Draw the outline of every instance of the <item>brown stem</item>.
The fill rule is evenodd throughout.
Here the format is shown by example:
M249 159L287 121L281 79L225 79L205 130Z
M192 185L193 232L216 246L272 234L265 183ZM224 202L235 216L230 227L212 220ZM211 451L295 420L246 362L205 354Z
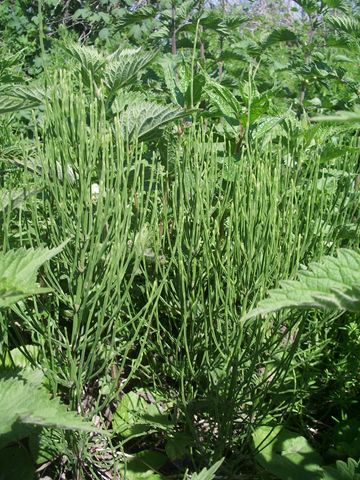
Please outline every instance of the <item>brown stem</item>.
M200 45L200 59L202 62L205 61L205 46L202 40L203 28L202 26L199 27Z
M314 21L312 17L309 13L309 18L310 28L307 34L308 39L307 41L307 45L305 46L306 50L306 53L304 59L304 65L308 65L311 59L312 51L312 46L311 46L315 32L315 19ZM301 84L300 90L299 101L302 108L304 107L304 102L306 94L306 84L304 80Z
M171 38L172 54L175 55L176 55L177 51L176 38L176 7L175 3L172 3L172 34Z

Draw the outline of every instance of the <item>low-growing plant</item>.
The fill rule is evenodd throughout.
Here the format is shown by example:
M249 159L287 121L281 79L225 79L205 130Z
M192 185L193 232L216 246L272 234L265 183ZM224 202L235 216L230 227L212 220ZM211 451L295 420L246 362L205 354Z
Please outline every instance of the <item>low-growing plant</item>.
M44 428L79 430L90 432L95 430L93 426L84 422L81 418L70 412L55 399L51 399L48 392L43 384L43 375L41 371L26 369L19 369L19 364L10 362L12 368L2 366L0 370L0 442L1 478L14 479L20 475L25 480L35 479L34 460L24 446L19 442L28 437L36 439L39 435L39 427ZM59 253L63 249L64 244L51 250L44 248L29 250L19 249L0 253L0 308L9 307L31 295L48 293L49 289L41 288L36 282L36 276L39 268L47 261ZM3 358L7 353L3 341L1 347ZM5 339L7 326L2 325L4 329L2 333ZM13 362L14 357L10 355L9 359ZM21 464L20 471L17 463Z

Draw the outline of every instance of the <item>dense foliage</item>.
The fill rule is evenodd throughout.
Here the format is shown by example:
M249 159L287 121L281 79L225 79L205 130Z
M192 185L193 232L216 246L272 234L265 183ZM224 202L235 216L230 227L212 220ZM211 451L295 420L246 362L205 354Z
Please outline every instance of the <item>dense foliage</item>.
M359 161L360 83L358 63L360 48L360 13L358 3L345 0L298 0L294 2L210 2L202 0L119 1L113 0L3 0L0 5L0 210L2 224L0 262L0 418L0 479L198 479L224 478L355 479L360 477L360 430L359 397L360 353Z

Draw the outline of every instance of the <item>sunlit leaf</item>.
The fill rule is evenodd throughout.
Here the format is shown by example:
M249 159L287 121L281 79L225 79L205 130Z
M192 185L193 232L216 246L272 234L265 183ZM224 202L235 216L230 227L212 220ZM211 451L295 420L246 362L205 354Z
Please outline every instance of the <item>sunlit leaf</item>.
M320 261L309 265L309 269L298 274L298 280L285 280L280 282L280 288L270 290L268 298L259 302L258 306L246 315L247 319L277 311L286 308L309 308L314 307L326 309L347 310L356 312L360 311L360 254L355 251L344 249L338 249L337 257L327 256Z

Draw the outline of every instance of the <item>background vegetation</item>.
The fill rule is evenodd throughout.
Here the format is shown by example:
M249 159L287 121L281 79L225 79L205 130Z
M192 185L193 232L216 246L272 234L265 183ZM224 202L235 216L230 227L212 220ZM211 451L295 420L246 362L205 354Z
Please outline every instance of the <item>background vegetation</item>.
M2 222L0 264L0 419L0 479L210 479L214 478L355 479L360 477L359 352L359 174L359 55L360 15L358 3L345 0L301 0L294 2L117 1L4 0L0 5L0 213Z

